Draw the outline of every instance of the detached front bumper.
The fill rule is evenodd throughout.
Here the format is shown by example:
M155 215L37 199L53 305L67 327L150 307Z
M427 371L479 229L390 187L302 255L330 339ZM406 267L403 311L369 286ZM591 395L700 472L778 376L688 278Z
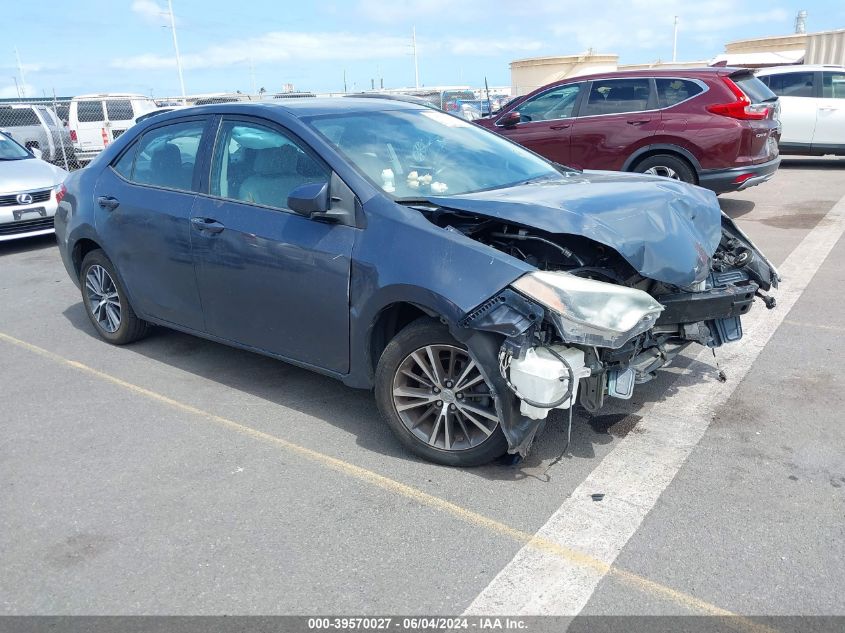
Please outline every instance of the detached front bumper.
M734 191L741 191L750 187L758 185L771 179L776 172L780 164L780 156L772 160L761 164L735 168L711 170L702 170L699 175L699 185L717 193L722 193Z

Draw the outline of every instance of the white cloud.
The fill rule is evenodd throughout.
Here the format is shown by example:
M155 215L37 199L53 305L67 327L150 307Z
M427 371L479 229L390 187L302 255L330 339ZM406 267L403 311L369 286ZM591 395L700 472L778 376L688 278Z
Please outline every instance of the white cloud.
M300 60L305 61L390 59L410 56L412 52L410 37L378 34L271 32L254 38L233 40L209 47L199 52L182 54L182 61L184 69L220 68L248 64L252 62L256 64ZM420 53L430 54L439 52L467 56L488 56L510 51L527 51L536 50L542 46L541 42L519 38L494 38L488 39L446 38L439 40L417 40ZM110 63L112 67L124 69L162 69L175 67L174 56L146 53L117 59Z
M491 4L478 0L392 0L388 2L381 0L359 0L354 11L369 21L388 25L405 24L416 24L418 32L423 29L440 30L444 24L476 20L490 10Z
M142 18L146 22L154 24L163 24L167 23L169 16L168 9L154 0L133 0L131 6L131 10Z
M17 86L14 84L4 86L0 86L0 98L18 98L22 94L32 97L37 95L36 88L28 83L22 86L23 92L19 94L19 88L20 84Z

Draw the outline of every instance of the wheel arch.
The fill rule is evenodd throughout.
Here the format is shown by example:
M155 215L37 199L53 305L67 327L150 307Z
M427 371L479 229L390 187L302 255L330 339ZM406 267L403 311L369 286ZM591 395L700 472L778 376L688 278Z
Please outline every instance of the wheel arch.
M678 145L661 143L648 145L639 149L633 153L628 158L623 165L622 171L632 171L638 163L652 156L663 154L675 155L689 163L698 179L702 168L699 161L695 157L689 150Z

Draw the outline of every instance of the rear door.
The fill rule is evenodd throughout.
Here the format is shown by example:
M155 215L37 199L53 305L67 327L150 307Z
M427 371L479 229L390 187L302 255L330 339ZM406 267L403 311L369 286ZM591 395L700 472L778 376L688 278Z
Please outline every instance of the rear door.
M821 73L822 79L822 90L821 97L818 102L818 115L815 133L813 139L813 149L820 151L835 151L839 153L845 151L845 71L824 71Z
M105 145L103 138L105 131L105 113L103 101L99 100L81 100L76 102L76 121L77 147L81 150L102 150Z
M650 78L612 78L595 80L590 83L589 92L582 101L572 127L571 148L571 166L584 169L621 170L626 159L635 151L646 144L661 126L661 119Z
M191 237L199 286L208 332L214 336L334 372L347 373L349 364L349 287L351 255L357 228L313 220L293 212L286 206L289 193L305 183L329 182L333 205L351 196L343 195L344 186L309 148L283 128L271 122L252 118L226 117L221 120L214 152L208 194L199 196L191 217Z
M106 117L105 125L107 132L109 142L113 141L134 124L134 115L132 106L132 102L128 99L108 99L105 101Z
M204 323L191 250L190 216L199 186L201 169L196 169L209 117L193 117L157 126L147 131L109 167L102 170L95 188L95 201L97 205L96 228L109 248L107 253L119 272L136 310L142 315L194 330L204 331Z
M570 164L571 155L570 146L574 112L585 85L583 82L558 86L535 96L521 103L512 111L520 113L520 121L516 126L506 128L499 126L494 128L497 132L551 160L563 164Z

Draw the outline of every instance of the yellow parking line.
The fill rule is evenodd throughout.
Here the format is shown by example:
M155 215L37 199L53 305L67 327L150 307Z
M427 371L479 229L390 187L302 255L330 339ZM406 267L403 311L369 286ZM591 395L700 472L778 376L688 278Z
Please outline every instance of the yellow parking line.
M626 570L611 566L600 560L546 539L534 535L420 490L340 459L310 449L187 404L105 373L82 363L69 359L27 342L0 332L0 340L48 359L111 383L139 395L188 413L207 419L243 435L279 446L288 451L354 478L447 513L465 522L488 530L522 544L553 554L578 565L611 575L643 591L661 596L696 612L725 618L725 624L735 629L760 633L772 633L772 629L697 598Z

